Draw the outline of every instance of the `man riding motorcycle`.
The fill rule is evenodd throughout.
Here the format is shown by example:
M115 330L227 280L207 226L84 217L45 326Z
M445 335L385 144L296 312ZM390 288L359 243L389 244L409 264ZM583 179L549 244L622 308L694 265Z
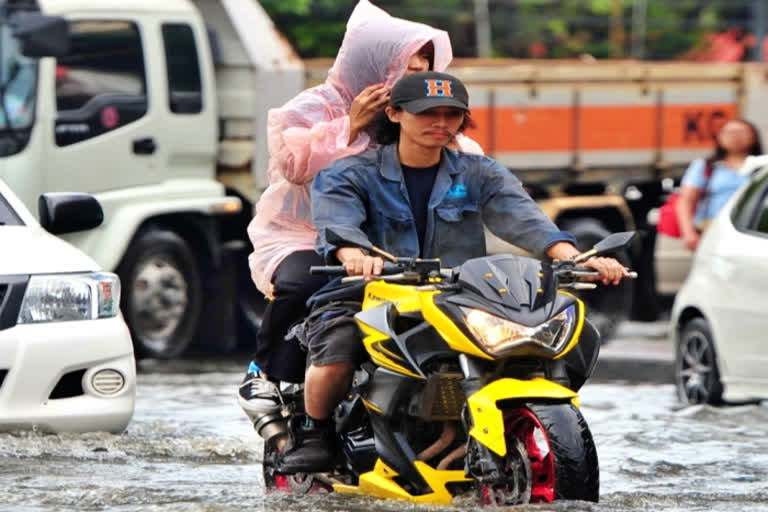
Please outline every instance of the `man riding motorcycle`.
M382 272L383 260L357 247L339 247L328 241L328 230L332 230L346 240L360 241L359 246L375 246L399 256L431 258L439 257L445 266L452 266L485 254L484 225L504 240L536 254L562 260L572 258L580 253L572 236L559 230L541 211L524 190L520 181L504 167L490 158L447 149L452 140L470 123L468 96L465 86L456 78L446 73L426 72L404 77L395 84L379 130L380 147L357 156L339 160L320 173L313 182L312 193L313 220L318 230L317 248L329 263L341 262L349 275L360 275L367 279ZM326 324L309 328L308 353L310 364L306 373L304 396L307 419L303 433L296 445L281 457L278 468L281 473L322 472L332 467L333 410L349 390L354 370L366 357L359 331L350 319L319 317L316 321ZM592 258L583 265L599 272L603 282L617 284L630 273L613 258Z

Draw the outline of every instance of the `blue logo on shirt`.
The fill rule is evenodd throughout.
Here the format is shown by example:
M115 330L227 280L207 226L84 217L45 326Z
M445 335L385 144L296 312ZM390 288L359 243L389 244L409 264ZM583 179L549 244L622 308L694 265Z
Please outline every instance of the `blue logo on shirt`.
M447 193L445 197L448 199L458 199L467 197L467 187L462 184L456 184L451 186Z

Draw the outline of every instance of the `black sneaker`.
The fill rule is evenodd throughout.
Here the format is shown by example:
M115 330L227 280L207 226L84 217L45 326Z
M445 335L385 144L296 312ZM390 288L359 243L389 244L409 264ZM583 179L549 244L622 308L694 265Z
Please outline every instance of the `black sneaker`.
M298 431L296 445L279 458L277 462L277 472L285 474L326 472L332 470L334 466L334 437L335 431L333 418L321 421L315 420L305 415L305 422Z
M281 403L279 390L277 384L266 377L252 361L248 370L238 390L238 403L250 419L254 423L264 416L270 414L274 414L280 410Z

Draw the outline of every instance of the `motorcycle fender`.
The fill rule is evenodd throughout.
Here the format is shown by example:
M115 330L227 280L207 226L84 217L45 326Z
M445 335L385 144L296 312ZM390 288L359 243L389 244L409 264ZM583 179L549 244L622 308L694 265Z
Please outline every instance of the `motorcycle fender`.
M529 380L522 380L510 378L505 378L493 382L474 393L466 400L472 419L472 427L469 434L479 442L498 455L502 457L506 455L505 429L502 412L497 406L497 402L504 400L527 400L543 399L569 401L577 399L577 393L563 386L543 378L536 378Z

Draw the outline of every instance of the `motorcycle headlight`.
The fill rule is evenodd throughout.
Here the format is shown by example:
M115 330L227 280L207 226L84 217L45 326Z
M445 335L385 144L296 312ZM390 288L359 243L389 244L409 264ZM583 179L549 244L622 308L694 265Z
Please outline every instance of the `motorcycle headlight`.
M118 276L112 273L91 273L83 274L35 275L31 277L24 296L17 323L21 324L47 322L84 320L113 317L119 313L120 293L120 282Z
M527 344L534 344L544 348L554 356L564 349L570 339L577 317L576 305L571 305L547 321L534 327L525 326L499 317L478 309L462 308L467 326L479 344L487 353L497 356L502 356Z

